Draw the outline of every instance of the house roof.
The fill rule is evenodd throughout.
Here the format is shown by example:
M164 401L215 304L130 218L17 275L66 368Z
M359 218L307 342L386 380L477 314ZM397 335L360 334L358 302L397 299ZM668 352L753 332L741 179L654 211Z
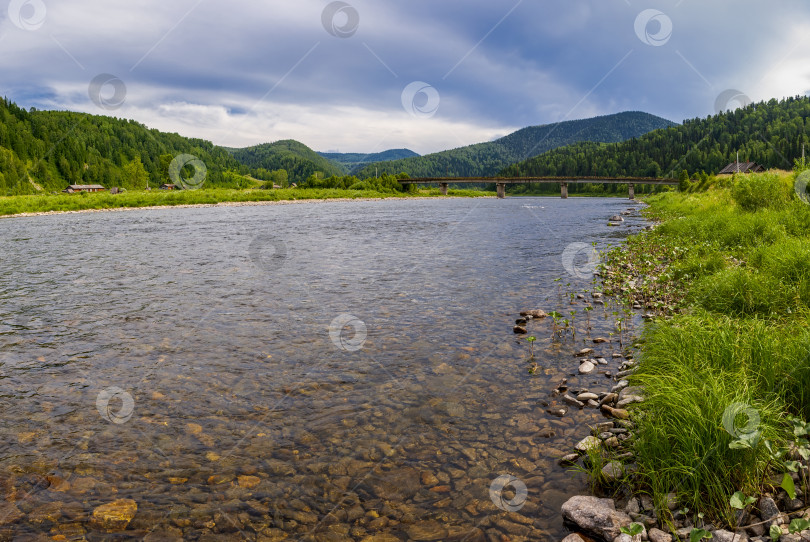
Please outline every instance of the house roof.
M732 162L722 170L718 174L731 174L739 172L741 173L745 173L753 171L764 171L764 167L754 162L742 162L738 164L737 162Z
M100 189L106 189L104 186L100 185L70 185L69 184L68 189L79 190Z

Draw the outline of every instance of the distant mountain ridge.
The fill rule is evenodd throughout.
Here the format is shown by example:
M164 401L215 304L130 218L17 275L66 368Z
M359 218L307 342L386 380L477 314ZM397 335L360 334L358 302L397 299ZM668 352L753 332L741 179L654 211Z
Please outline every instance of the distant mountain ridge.
M803 145L810 143L810 99L806 95L779 100L773 99L705 118L686 120L680 125L650 133L624 142L607 144L584 142L556 149L539 156L504 168L500 173L506 176L549 175L616 176L642 176L646 177L677 176L685 169L690 176L702 172L717 173L735 159L738 152L741 161L753 161L767 168L792 169L795 160L801 158Z
M354 174L367 165L380 162L397 160L421 156L419 154L409 149L391 149L381 152L368 154L358 153L344 153L318 152L319 155L343 166L347 174Z
M374 176L376 167L379 174L385 173L392 174L406 173L413 177L451 177L492 176L508 166L542 154L550 150L584 141L603 143L617 143L641 136L655 130L675 126L674 122L644 112L624 112L616 114L524 128L497 140L431 154L369 165L357 172L359 178Z

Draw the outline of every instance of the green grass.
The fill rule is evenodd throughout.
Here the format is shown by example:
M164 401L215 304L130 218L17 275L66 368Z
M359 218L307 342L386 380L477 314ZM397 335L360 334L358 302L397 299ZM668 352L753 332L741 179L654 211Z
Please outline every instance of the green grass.
M631 410L638 425L634 445L639 471L637 489L651 493L657 503L664 503L666 494L676 492L680 504L695 513L702 510L710 520L732 526L734 515L728 500L736 490L754 496L766 490L765 480L781 471L764 444L786 445L793 439L788 417L797 416L810 420L810 216L810 208L787 191L793 180L792 173L744 176L697 194L668 193L647 198L650 216L664 222L658 228L635 237L607 258L615 268L632 261L632 270L607 279L615 290L632 275L646 274L653 283L634 295L654 308L657 299L665 299L672 317L647 326L642 337L641 363L631 382L645 388L646 401ZM735 439L726 429L722 415L734 404L744 404L759 416L758 430L763 435L753 449L733 449L728 446ZM736 421L745 424L746 415Z
M123 194L93 193L0 197L0 216L53 211L75 211L99 209L133 208L155 206L169 206L203 204L214 204L226 202L251 202L326 199L399 198L418 197L439 197L440 193L438 188L411 192L385 192L325 189L300 189L259 190L207 189L192 191L129 191ZM470 190L450 190L448 195L459 197L471 197L494 196L494 193Z

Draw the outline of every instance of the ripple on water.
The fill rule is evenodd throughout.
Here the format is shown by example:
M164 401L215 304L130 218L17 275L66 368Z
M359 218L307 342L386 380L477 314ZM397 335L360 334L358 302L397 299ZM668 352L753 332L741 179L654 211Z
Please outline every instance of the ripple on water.
M558 296L557 276L581 289L589 285L566 276L560 256L570 242L614 242L641 224L632 216L619 228L607 228L605 218L627 207L625 201L601 199L514 199L508 200L383 201L312 205L135 211L3 220L4 275L0 276L0 406L5 414L0 436L0 535L35 533L81 538L113 524L137 537L153 531L171 538L263 536L263 540L297 539L476 540L498 533L541 540L563 534L558 506L585 486L582 479L556 463L600 416L593 410L573 411L559 419L545 411L561 402L549 392L565 377L571 387L608 388L604 375L570 376L577 364L571 354L587 331L581 321L577 343L551 344L549 322L530 322L538 370L529 375L528 344L510 330L520 309L541 307L567 313L572 307ZM490 484L505 473L526 483L527 499L516 513L499 509L490 497ZM260 234L282 241L286 252L268 270L254 254ZM330 339L330 326L341 313L363 322L364 338L347 326L345 340ZM96 404L101 391L114 389L104 412L124 414L127 393L133 399L131 417L101 416ZM597 308L591 319L602 336L611 330ZM120 511L119 523L98 519ZM607 359L616 346L598 345Z

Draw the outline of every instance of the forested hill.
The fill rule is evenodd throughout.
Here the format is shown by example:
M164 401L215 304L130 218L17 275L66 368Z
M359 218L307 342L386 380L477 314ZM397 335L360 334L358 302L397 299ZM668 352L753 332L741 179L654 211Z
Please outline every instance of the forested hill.
M340 176L345 173L341 165L334 163L320 155L305 145L295 140L283 140L240 149L227 149L240 163L252 169L262 169L270 171L283 169L287 171L291 181L301 182L319 171L324 177Z
M191 139L150 129L134 121L70 112L25 110L5 99L0 99L0 195L30 194L40 191L60 191L70 184L99 184L109 187L118 186L126 188L144 187L148 179L154 187L158 183L168 181L168 165L174 157L180 154L193 154L208 166L207 183L220 186L239 186L237 176L226 172L241 167L225 150L201 139Z
M418 154L408 149L392 149L382 152L369 154L357 153L329 153L319 152L318 154L326 158L343 166L347 174L354 174L367 165L379 162L396 160L414 157L418 157Z
M741 161L754 161L768 168L791 169L794 160L801 157L803 143L810 143L810 97L795 97L779 101L774 99L706 118L686 121L681 125L658 131L618 144L581 143L551 151L545 154L504 169L501 173L508 176L542 175L555 176L579 175L586 176L677 176L684 169L691 175L701 172L716 173L735 159L738 150Z
M357 173L360 178L374 176L376 167L380 173L398 174L404 172L413 177L464 176L492 176L507 166L559 147L583 141L618 142L643 135L651 131L672 126L673 122L642 112L626 112L617 114L525 128L492 142L483 143L413 158L379 163L368 166Z

